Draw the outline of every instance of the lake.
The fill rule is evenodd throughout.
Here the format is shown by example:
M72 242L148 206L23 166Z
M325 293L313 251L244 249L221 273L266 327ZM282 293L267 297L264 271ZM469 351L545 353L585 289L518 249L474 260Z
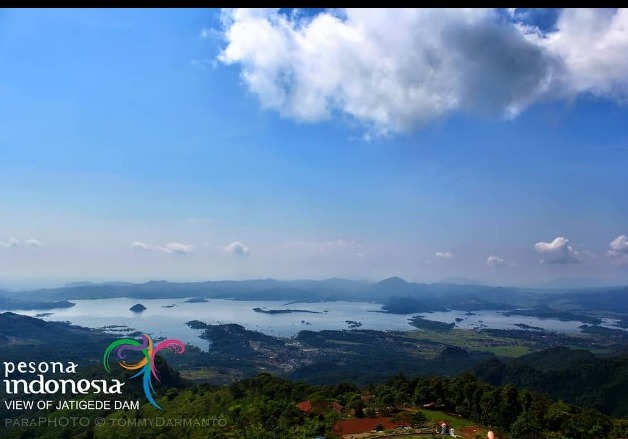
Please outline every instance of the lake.
M209 343L199 338L201 331L189 328L185 323L191 320L197 320L210 324L237 323L248 329L262 332L273 336L290 337L303 330L334 330L349 329L348 320L362 323L360 329L383 330L415 330L408 322L410 315L404 315L383 313L381 304L364 302L348 302L286 303L282 301L242 301L223 299L213 299L200 303L190 303L183 299L142 299L116 298L112 299L72 300L76 305L70 308L49 310L50 315L41 311L13 311L21 314L40 317L49 321L68 321L77 325L93 328L104 328L122 335L135 330L148 333L155 337L177 338L205 350ZM563 321L523 316L505 316L501 312L489 310L477 311L472 314L453 310L445 312L418 313L427 319L450 323L458 318L463 320L455 323L457 328L475 328L518 329L516 324L525 324L553 331L568 332L577 332L581 322ZM293 313L269 314L252 311L256 306L268 310L293 309L312 311L312 313ZM128 309L138 303L143 304L147 309L139 314ZM613 322L608 321L602 326L607 326Z

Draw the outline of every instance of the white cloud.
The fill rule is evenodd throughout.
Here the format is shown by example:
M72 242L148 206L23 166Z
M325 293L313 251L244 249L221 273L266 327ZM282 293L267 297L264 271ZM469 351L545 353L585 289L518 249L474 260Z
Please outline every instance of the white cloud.
M15 248L23 246L32 247L39 247L43 246L43 242L33 238L27 239L23 241L13 236L6 239L6 241L0 240L0 248Z
M500 257L494 255L490 255L487 259L486 264L489 266L508 266L513 265L504 259Z
M161 247L137 241L135 241L131 243L131 247L134 249L141 250L159 250Z
M628 94L628 12L624 10L563 10L551 32L544 32L532 23L524 21L529 14L503 13L488 9L421 9L336 9L308 17L298 13L284 14L275 9L236 9L223 11L222 18L225 45L217 59L225 64L239 66L244 84L259 100L263 108L277 110L282 116L305 122L318 122L339 114L357 121L366 128L368 136L410 131L454 111L461 111L513 117L538 100L585 92L625 102Z
M621 262L628 262L628 236L624 235L621 235L616 238L610 243L610 250L608 250L606 254L611 257L615 258Z
M171 242L166 244L165 248L169 254L170 253L187 254L191 252L192 250L192 245L175 242Z
M616 238L610 243L610 247L609 254L615 256L624 254L628 256L628 237L625 235L621 235Z
M453 253L448 251L442 252L441 253L440 251L435 253L435 257L442 259L452 259L455 257Z
M193 247L189 244L185 244L176 242L170 242L163 246L135 241L131 243L131 247L136 250L151 251L160 252L170 254L187 254L191 253Z
M558 264L575 263L580 262L579 253L572 247L567 238L561 237L557 237L551 242L539 242L534 245L535 250L544 257L539 262L550 264Z
M245 246L245 245L238 241L235 241L226 246L224 250L228 252L229 253L242 256L247 256L251 253L250 252L249 248Z
M14 248L19 246L20 244L20 240L14 237L10 237L5 241L0 240L0 248Z
M555 31L540 36L538 31L530 33L531 41L537 43L561 60L564 66L565 81L570 91L575 93L586 92L628 103L628 35L628 9L587 9L569 8L562 11L555 26Z

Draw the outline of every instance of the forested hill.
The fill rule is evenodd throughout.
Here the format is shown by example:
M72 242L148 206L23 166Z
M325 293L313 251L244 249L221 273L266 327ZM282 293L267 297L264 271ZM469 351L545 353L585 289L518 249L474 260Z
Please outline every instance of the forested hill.
M94 421L52 428L29 425L12 427L0 426L0 435L6 439L63 437L69 439L100 438L132 439L141 438L282 439L338 438L342 427L348 423L355 425L372 418L372 424L387 425L391 436L396 425L424 432L420 437L439 437L424 433L435 431L440 420L445 419L460 432L472 425L477 437L485 437L489 424L499 438L522 439L555 438L586 439L615 439L628 433L628 422L611 418L597 411L553 401L542 395L518 390L514 386L497 387L478 381L470 375L448 378L437 377L409 378L397 375L382 383L361 389L347 382L331 386L311 386L278 378L267 373L222 387L199 386L185 389L172 388L160 394L158 401L166 410L159 412L146 403L138 409L110 412L80 412L80 416ZM78 414L61 409L45 414L36 414L55 419ZM162 420L135 428L129 420ZM201 420L213 420L209 425L200 425ZM176 423L176 419L190 421Z
M559 347L524 356L507 363L499 359L491 359L474 367L472 372L479 379L495 385L514 385L518 387L546 393L553 398L563 400L578 405L593 408L614 416L628 416L628 354L610 358L596 358L590 352Z

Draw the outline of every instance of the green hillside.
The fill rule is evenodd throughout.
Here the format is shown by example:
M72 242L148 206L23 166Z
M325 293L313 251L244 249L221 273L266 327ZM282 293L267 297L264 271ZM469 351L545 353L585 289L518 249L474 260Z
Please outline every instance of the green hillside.
M518 387L543 392L555 398L586 407L593 408L613 416L628 416L628 354L610 358L596 358L590 352L559 347L546 350L521 357L509 363L494 358L473 368L475 376L494 385L512 384Z
M500 438L521 439L556 438L581 439L610 439L626 433L627 422L613 419L597 411L553 401L542 395L525 390L518 390L513 386L492 386L467 375L451 378L435 377L418 377L410 379L398 374L385 382L360 389L349 382L331 386L312 386L275 377L269 374L261 374L256 377L219 387L203 385L186 388L161 389L159 401L166 411L159 411L145 403L138 409L101 413L83 412L79 415L89 420L88 425L45 427L13 427L0 430L2 438L132 439L151 438L272 439L312 439L316 437L335 438L341 421L371 418L383 424L407 426L407 430L433 432L439 420L446 420L450 426L458 428L474 425L483 433L489 424ZM66 411L53 411L47 415L49 419L63 419L73 414ZM426 406L438 411L426 410Z

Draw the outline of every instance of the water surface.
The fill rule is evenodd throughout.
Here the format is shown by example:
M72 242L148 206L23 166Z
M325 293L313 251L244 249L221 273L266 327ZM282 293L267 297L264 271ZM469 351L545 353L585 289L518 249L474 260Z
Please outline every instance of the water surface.
M190 303L183 299L144 299L114 298L112 299L73 300L75 307L51 310L44 313L37 311L14 311L22 314L32 316L40 315L42 319L49 321L68 321L75 324L92 328L103 328L122 335L134 330L145 332L155 337L176 338L204 349L208 348L208 342L199 338L201 331L189 328L185 323L195 319L210 324L237 323L250 330L254 330L275 336L290 337L302 330L349 329L347 321L360 322L360 329L383 330L415 330L408 322L410 315L404 315L383 313L381 304L364 302L346 302L288 303L281 301L242 301L223 299L210 299L206 302ZM581 322L565 321L524 316L507 316L498 311L486 310L471 313L453 310L444 312L419 313L427 319L450 323L457 319L456 328L475 328L520 329L515 324L522 324L560 332L577 332ZM312 311L315 313L294 313L268 314L252 311L257 307L268 309L294 309ZM148 309L140 313L134 313L128 309L139 302ZM602 326L610 326L610 320Z

